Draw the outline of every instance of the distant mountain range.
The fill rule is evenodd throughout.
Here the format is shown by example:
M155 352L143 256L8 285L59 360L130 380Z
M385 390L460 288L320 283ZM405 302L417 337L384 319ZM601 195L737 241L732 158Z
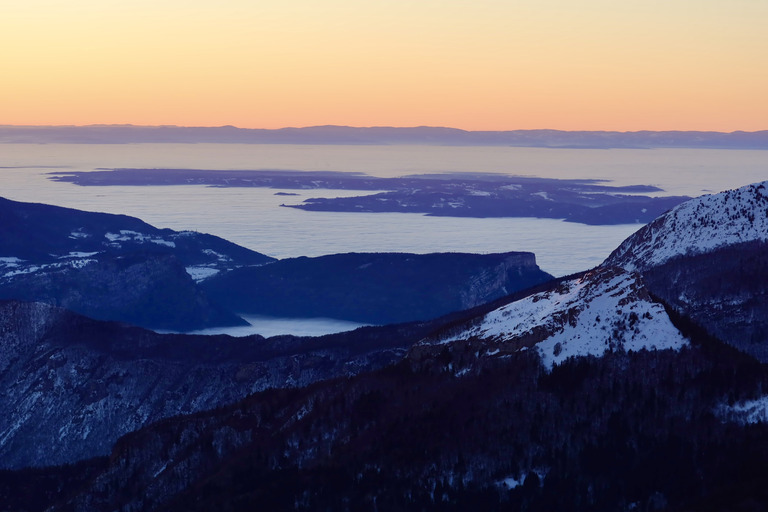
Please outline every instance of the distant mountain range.
M517 130L505 131L471 131L441 127L367 127L325 126L273 129L245 129L232 126L204 127L109 125L65 126L28 126L0 125L0 143L69 143L92 144L149 143L207 143L383 145L406 144L459 146L505 146L571 148L711 148L734 149L768 149L768 130L752 132L668 131L644 131L628 132L606 131Z

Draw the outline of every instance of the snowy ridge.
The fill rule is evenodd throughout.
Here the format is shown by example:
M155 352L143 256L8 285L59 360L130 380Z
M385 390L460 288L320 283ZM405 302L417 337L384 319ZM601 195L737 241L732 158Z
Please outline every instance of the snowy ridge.
M147 234L131 230L119 230L119 233L107 232L103 235L104 240L90 245L91 249L96 248L100 250L72 250L62 255L51 253L47 258L30 261L14 256L4 255L0 256L0 283L6 282L18 276L48 272L66 268L79 269L99 260L95 256L105 254L110 250L130 250L134 247L150 244L176 249L178 240L194 238L200 234L189 231L164 233L163 236ZM186 266L186 270L195 281L199 282L220 272L235 267L242 266L230 256L207 248L199 249L193 248L192 258L199 263ZM77 240L99 238L91 233L87 233L83 227L68 234L68 239Z
M57 259L66 261L59 261L52 263L31 263L15 257L4 257L0 258L0 283L6 282L17 276L31 274L43 271L44 272L66 268L80 269L98 260L84 256L94 255L99 253L71 253L68 255L56 257Z
M669 211L628 238L610 255L603 265L619 266L627 270L642 270L660 265L677 256L707 253L725 246L747 242L768 240L768 182L763 182L712 195L703 196L686 202Z
M586 274L582 277L561 283L556 289L531 295L521 300L508 304L485 315L480 324L449 338L421 342L443 344L475 339L497 345L488 347L487 356L502 356L506 353L535 348L539 353L545 366L551 368L570 357L594 355L599 356L614 350L637 351L643 349L679 349L689 343L671 322L661 304L653 302L636 274L616 268L601 268Z
M112 233L108 232L103 236L111 242L128 241L142 243L149 242L174 248L176 247L175 242L166 240L160 237L147 235L145 234L130 230L120 230L119 234Z

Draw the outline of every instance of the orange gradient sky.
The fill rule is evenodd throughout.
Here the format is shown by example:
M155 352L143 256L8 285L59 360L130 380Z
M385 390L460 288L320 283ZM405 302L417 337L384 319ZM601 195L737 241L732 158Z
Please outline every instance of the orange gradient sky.
M448 126L473 130L553 128L571 130L768 130L768 0L323 0L279 0L9 0L0 3L0 124L118 124L210 126L227 125L256 128L334 124L360 126Z

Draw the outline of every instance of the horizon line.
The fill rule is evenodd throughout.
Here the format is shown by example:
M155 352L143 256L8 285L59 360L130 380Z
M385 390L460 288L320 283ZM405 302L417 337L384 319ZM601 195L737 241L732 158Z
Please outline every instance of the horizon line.
M759 133L768 132L768 128L761 130L735 130L731 131L709 130L687 130L681 129L653 130L649 129L627 130L611 130L607 129L597 130L569 130L553 128L523 128L496 130L470 130L448 126L430 125L399 126L387 125L379 125L361 126L328 124L300 126L286 126L278 128L253 128L230 125L184 125L170 124L148 125L125 123L94 123L90 124L0 124L0 128L142 128L171 128L194 129L227 129L265 131L300 130L323 128L374 129L436 129L470 133L540 132L585 133L619 133L626 134L649 133L709 133L714 134Z

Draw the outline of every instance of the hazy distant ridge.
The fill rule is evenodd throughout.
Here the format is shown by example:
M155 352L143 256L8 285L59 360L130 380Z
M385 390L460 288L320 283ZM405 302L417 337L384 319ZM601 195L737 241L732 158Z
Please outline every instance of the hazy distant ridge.
M503 131L470 131L439 127L373 127L321 126L301 128L263 129L245 129L232 126L210 127L148 126L119 125L57 126L22 126L0 125L0 143L75 143L98 144L129 143L242 143L265 144L370 144L376 145L411 144L470 146L475 145L539 147L586 148L713 148L738 149L768 149L768 130L754 132L648 131L629 132L595 131L525 130Z

